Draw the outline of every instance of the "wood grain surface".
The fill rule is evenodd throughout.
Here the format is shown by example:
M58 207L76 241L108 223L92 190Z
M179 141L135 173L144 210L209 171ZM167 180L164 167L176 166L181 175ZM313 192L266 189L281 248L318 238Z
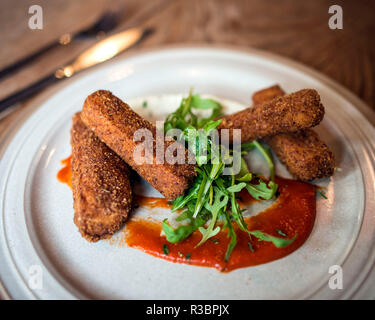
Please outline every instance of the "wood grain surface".
M262 49L287 57L311 67L336 80L364 100L371 108L375 110L375 40L375 1L311 0L306 1L294 0L122 0L41 0L36 2L43 7L44 23L44 30L30 30L28 26L28 8L36 1L26 0L1 0L0 7L0 69L58 38L65 33L78 31L90 25L104 12L110 10L117 13L118 27L114 31L133 26L149 26L155 28L155 32L143 42L130 50L134 51L141 47L157 47L165 44L182 43L231 44ZM0 82L0 99L29 84L68 62L84 49L94 43L97 39L87 39L57 48L44 55L25 68ZM344 25L342 30L331 30L328 26L329 15L328 7L337 3L343 7ZM0 134L15 117L15 113L0 121ZM28 106L26 103L13 112L17 113Z

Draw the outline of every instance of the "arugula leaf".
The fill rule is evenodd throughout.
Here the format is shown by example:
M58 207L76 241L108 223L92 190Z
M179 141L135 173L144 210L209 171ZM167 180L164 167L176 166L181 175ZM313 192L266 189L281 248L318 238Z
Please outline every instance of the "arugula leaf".
M190 235L197 229L205 223L205 219L195 219L191 224L187 225L181 225L179 226L175 229L170 225L167 219L163 220L162 228L165 234L166 234L166 238L168 242L175 243L179 242L185 239Z
M186 127L190 125L194 126L197 121L197 117L193 114L191 110L192 106L191 107L192 97L192 90L190 90L188 98L183 98L179 107L176 111L168 115L164 124L164 133L171 129L176 129L185 130Z
M222 192L219 188L215 187L214 186L214 190L215 196L213 204L211 205L208 203L205 204L205 208L212 213L212 217L209 225L206 230L202 227L199 228L199 229L203 236L201 240L196 246L197 247L201 245L205 242L210 238L214 236L220 231L220 227L219 226L214 229L219 213L222 209L227 204L228 200L228 196Z
M271 242L278 248L283 248L291 244L297 237L297 233L294 237L290 239L280 238L264 233L259 230L253 230L248 232L251 234L261 240L269 242Z
M246 174L240 178L236 179L237 181L244 182L248 182L252 180L252 174L250 173L248 173Z
M266 149L257 141L253 141L252 144L260 151L264 158L265 159L270 171L270 177L272 181L274 181L275 175L275 170L274 166L270 152Z
M222 121L223 120L212 121L214 120L210 120L206 122L202 128L206 133L207 135L213 130L217 128Z
M201 98L199 94L195 94L197 95L192 96L192 99L191 104L193 108L203 110L211 109L212 111L210 116L206 118L203 118L198 121L197 126L198 128L202 128L204 126L212 120L222 115L222 106L216 101L212 99L205 99Z
M231 192L239 192L244 188L246 187L246 183L245 182L241 182L241 183L233 185L227 188L228 191Z
M212 237L213 237L219 233L221 229L218 225L215 229L211 230L206 229L203 227L199 227L198 229L201 233L203 237L202 238L201 242L195 246L197 247L204 243L207 240Z
M212 165L211 170L209 176L207 176L207 174L204 175L201 187L200 188L198 194L197 201L194 212L193 217L195 218L198 214L204 205L207 197L207 194L211 186L213 181L220 175L224 166L224 163L220 162L221 163L214 164Z
M275 194L277 190L278 185L272 181L269 182L268 185L263 181L259 178L259 184L254 184L248 183L246 186L247 191L249 192L251 196L258 200L270 200Z
M184 207L186 203L193 199L197 198L199 189L202 181L202 177L200 176L199 175L196 179L195 183L193 185L189 190L188 194L185 196L181 196L176 199L172 202L172 211L175 211Z
M252 175L249 170L245 160L241 157L241 162L240 171L235 177L236 180L242 182L248 182L252 180Z
M255 146L254 142L248 142L250 143L245 143L241 145L241 150L245 152L253 150L255 147Z
M241 211L234 192L231 192L230 196L231 202L232 212L232 216L241 230L247 232L248 232L247 226L245 222ZM232 184L234 181L233 176L232 178Z
M229 243L227 249L225 256L225 261L228 261L231 254L237 243L237 237L236 233L233 228L230 218L227 212L224 212L225 220L226 218L226 223L225 225L228 230L228 234L227 236L231 238Z
M201 128L203 127L212 120L221 116L222 112L222 106L217 102L211 99L202 99L199 94L193 95L191 89L187 98L183 98L178 109L174 112L168 115L164 124L164 131L166 132L171 129L175 128L177 129L184 130L190 126L197 128ZM197 116L193 113L192 109L211 109L212 111L209 117L198 120Z
M176 216L176 221L178 221L179 222L187 219L190 218L189 210L187 210L183 211L177 218Z
M214 190L212 185L210 186L209 195L209 204L212 205L214 198L213 200L214 194Z
M221 107L221 106L217 101L208 98L206 99L201 98L199 94L196 94L192 96L192 100L191 103L194 108L201 109L220 109Z

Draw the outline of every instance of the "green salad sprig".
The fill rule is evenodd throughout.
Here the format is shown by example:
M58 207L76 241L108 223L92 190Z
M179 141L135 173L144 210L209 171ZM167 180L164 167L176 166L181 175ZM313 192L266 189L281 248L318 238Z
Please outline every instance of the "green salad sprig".
M197 164L196 169L198 173L194 183L185 195L179 197L172 202L172 211L182 210L176 221L187 221L174 229L165 218L162 226L168 242L175 243L184 240L197 230L202 234L202 240L195 246L198 247L222 231L227 229L227 234L230 239L225 256L227 262L237 242L237 236L232 223L237 223L239 229L248 234L250 239L249 245L252 249L251 242L253 236L260 241L272 242L276 247L281 248L287 246L295 240L296 235L290 239L273 236L258 230L249 230L244 219L239 203L238 193L244 189L254 198L260 200L269 200L274 198L278 187L275 181L274 166L270 152L258 141L247 143L241 145L241 165L239 174L224 175L223 170L227 166L224 154L233 155L234 150L223 150L224 146L218 145L211 133L218 127L221 121L216 119L222 115L222 106L215 100L201 98L199 94L193 94L191 90L187 98L183 98L178 109L167 116L164 126L165 133L171 129L180 129L183 133L182 140L188 141L191 133L196 134L194 143L190 150L195 156ZM261 175L250 172L244 157L247 153L254 149L259 150L269 167L270 175L269 183L263 180ZM196 116L196 110L210 110L210 115L204 118ZM201 153L202 141L207 141L203 157ZM214 153L217 147L221 152Z

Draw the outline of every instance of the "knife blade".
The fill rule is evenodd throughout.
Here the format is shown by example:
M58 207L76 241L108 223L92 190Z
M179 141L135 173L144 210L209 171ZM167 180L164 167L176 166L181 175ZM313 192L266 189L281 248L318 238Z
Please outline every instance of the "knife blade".
M98 42L94 45L83 52L74 60L69 64L58 69L54 72L41 79L27 87L11 95L0 101L0 113L1 113L16 103L21 101L44 89L48 86L72 76L80 71L101 63L110 59L137 43L152 31L151 29L139 28L132 28L112 35Z
M0 70L0 80L10 74L15 72L19 70L26 65L29 64L50 50L55 48L59 46L64 46L68 45L73 42L80 39L86 39L90 37L96 37L102 33L106 34L115 28L118 24L118 18L122 12L116 11L117 12L108 11L98 18L93 25L87 28L76 33L66 33L62 35L54 41L42 47L28 55L9 65Z

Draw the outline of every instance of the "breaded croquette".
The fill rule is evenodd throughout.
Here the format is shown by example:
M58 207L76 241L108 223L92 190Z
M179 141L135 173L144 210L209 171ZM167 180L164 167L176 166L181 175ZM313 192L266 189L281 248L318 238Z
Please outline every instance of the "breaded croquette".
M99 90L88 96L84 103L82 114L82 119L87 126L110 148L115 152L141 176L160 192L169 200L173 200L185 193L193 179L196 175L195 166L186 162L183 164L170 164L166 161L158 161L165 163L160 164L156 161L156 128L153 124L136 114L128 105L108 91L103 90ZM152 134L153 142L152 163L139 163L134 157L134 152L139 142L134 142L134 133L140 129L148 129ZM164 146L164 152L174 142L170 141L165 141ZM183 154L188 158L188 151L183 146Z
M283 163L290 173L299 180L305 181L309 181L326 177L333 175L335 166L334 156L332 152L325 143L321 140L316 132L311 129L306 129L295 133L279 134L272 137L267 137L265 140L277 156L279 160Z
M94 133L89 129L85 125L82 121L79 112L73 116L73 123L71 131L72 159L72 184L74 204L74 222L78 228L82 236L89 241L95 242L101 239L108 237L121 228L127 218L132 206L132 191L129 179L130 173L130 169L125 162L96 137Z
M219 126L219 129L241 129L241 138L242 142L251 141L281 133L294 132L315 126L323 119L324 113L324 108L320 101L319 93L312 89L306 89L280 97L277 97L269 101L264 102L231 115L221 117L222 121Z
M331 176L334 172L335 162L333 153L312 129L307 129L292 133L284 133L264 138L281 162L285 165L289 172L299 180L305 181L309 181ZM285 92L277 85L256 92L252 97L254 105L285 95Z
M260 90L256 92L252 95L252 100L254 105L260 104L264 102L269 101L275 98L280 97L285 95L285 93L283 89L278 85L275 85L270 87Z

